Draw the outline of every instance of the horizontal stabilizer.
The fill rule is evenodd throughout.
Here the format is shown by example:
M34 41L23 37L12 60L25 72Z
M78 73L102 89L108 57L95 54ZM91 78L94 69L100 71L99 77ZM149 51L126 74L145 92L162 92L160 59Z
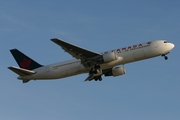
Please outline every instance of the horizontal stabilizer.
M35 72L34 71L25 69L12 66L10 67L8 67L8 68L17 74L21 76L30 75L37 73Z

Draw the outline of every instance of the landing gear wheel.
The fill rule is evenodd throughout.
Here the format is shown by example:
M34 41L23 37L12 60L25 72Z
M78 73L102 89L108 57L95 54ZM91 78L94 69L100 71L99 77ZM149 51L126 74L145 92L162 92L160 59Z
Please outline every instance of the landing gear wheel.
M97 77L96 79L95 77L95 81L98 81Z
M168 57L166 56L164 56L165 60L168 60Z
M100 76L98 76L93 78L95 79L93 80L97 81L100 80L98 81L102 81L102 77Z

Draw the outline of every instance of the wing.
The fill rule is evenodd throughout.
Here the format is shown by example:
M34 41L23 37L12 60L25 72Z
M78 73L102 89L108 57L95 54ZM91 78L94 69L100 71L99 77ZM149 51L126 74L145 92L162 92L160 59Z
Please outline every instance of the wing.
M103 56L99 53L94 52L83 48L77 46L64 41L56 38L54 38L50 40L52 40L52 41L62 47L63 51L64 50L77 59L80 59L82 63L86 68L87 64L89 67L89 64L94 63L98 62L96 61L98 60Z

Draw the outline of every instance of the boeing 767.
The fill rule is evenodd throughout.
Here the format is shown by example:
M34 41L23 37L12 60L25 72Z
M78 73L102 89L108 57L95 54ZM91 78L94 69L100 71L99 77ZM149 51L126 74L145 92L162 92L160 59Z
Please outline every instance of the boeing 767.
M90 80L101 81L102 79L102 75L107 76L112 76L116 77L117 76L124 75L126 72L124 65L125 64L138 61L147 59L159 56L163 56L166 60L168 59L167 54L174 48L174 44L169 42L165 40L157 40L129 46L108 51L99 53L91 51L64 41L53 37L52 41L58 45L64 50L77 59L74 59L62 62L52 64L48 65L42 65L35 61L18 50L16 49L11 49L10 51L15 59L19 66L20 67L13 67L15 66L7 67L14 72L19 75L18 79L23 81L23 83L27 83L31 80L47 80L63 78L72 76L85 73L89 73L88 77L84 80L87 81L92 81Z

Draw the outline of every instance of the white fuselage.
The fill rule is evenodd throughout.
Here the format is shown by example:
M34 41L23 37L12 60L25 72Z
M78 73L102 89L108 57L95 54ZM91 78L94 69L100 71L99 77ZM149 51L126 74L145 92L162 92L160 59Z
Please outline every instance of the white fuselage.
M106 63L100 64L102 70L103 70L115 67L115 66L129 63L154 57L167 54L174 48L174 44L170 43L165 43L165 40L155 40L157 41L145 42L147 43L138 44L117 49L101 53L102 54L106 54L110 52L115 52L116 56L120 58L117 60ZM19 76L18 79L29 80L38 80L44 79L42 80L49 79L55 79L67 77L75 75L89 72L90 68L85 68L81 62L80 60L74 59L73 60L69 60L64 62L61 62L45 66L32 70L36 72L36 73L32 75L23 76Z

